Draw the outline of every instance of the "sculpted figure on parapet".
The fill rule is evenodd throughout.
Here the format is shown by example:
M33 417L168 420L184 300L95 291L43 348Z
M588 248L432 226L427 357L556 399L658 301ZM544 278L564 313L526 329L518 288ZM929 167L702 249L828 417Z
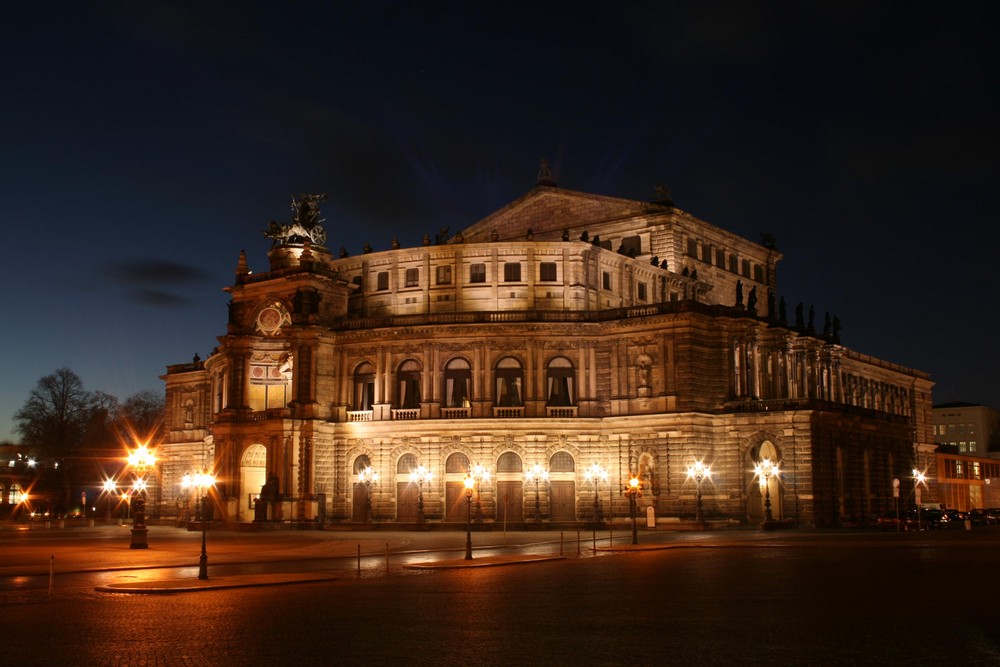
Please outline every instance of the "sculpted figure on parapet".
M292 195L291 206L293 217L290 224L281 224L272 220L263 235L272 239L272 245L302 244L306 242L322 246L326 240L326 234L324 229L321 225L325 220L320 217L319 203L327 200L326 194L304 194L298 200Z

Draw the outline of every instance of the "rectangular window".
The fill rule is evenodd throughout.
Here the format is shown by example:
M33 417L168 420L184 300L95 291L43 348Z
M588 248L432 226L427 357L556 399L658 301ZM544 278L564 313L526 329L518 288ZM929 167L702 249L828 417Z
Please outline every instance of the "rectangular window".
M726 255L725 251L721 250L716 250L716 266L724 269L726 265Z
M689 256L697 258L698 254L698 244L697 240L693 239L688 239L687 244L687 253Z
M733 273L738 273L738 257L734 254L729 254L729 271Z
M754 265L754 279L758 282L764 282L763 267L759 265Z
M702 261L706 263L711 264L713 251L712 247L708 245L704 245L702 251Z
M557 267L556 263L550 262L541 262L539 269L539 280L546 282L555 282L557 279Z
M470 283L486 283L486 268L485 264L478 263L470 265Z
M384 291L389 289L389 272L379 272L377 275L377 291Z
M636 257L642 254L641 241L641 237L637 235L634 236L626 237L622 239L620 247L620 252L630 257Z
M504 282L521 282L521 264L516 262L508 262L504 264Z
M741 263L741 271L743 276L749 278L751 274L750 271L751 264L749 260L744 259Z
M602 273L602 283L603 289L607 290L611 290L611 277L610 273L606 271Z
M439 285L451 284L452 280L452 266L438 266L436 269L436 283Z
M638 300L643 301L647 301L647 284L644 282L639 282L637 285L637 296Z
M405 274L405 287L414 287L418 286L419 280L419 269L415 268L406 269Z

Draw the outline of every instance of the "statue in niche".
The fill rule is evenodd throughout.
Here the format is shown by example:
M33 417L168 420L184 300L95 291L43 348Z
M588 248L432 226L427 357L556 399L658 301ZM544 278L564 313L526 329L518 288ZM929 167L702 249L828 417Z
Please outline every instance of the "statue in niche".
M756 315L757 295L757 289L755 285L750 291L747 300L747 309L751 314Z

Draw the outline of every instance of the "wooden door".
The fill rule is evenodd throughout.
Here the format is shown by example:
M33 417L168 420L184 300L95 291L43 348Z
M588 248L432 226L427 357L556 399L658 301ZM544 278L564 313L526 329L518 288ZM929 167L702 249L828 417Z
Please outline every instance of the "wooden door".
M550 484L550 521L576 521L575 504L575 482L571 481L552 481Z
M397 521L404 522L416 522L418 517L418 487L414 484L401 482L397 484Z
M523 510L523 490L521 481L496 481L496 522L520 522L524 521Z
M367 490L365 484L361 483L355 483L353 488L352 501L352 521L359 522L364 522L368 519L367 514Z

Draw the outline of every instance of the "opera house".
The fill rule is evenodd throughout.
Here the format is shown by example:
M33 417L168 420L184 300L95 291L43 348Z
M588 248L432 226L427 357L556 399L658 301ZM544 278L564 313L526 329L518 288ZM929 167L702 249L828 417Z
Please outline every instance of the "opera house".
M537 185L523 196L459 232L426 236L420 246L332 252L319 214L323 196L301 196L288 224L270 223L271 249L266 260L239 253L225 328L209 357L167 367L167 436L159 451L159 483L149 502L150 513L181 518L191 510L181 478L206 466L217 474L213 517L231 524L257 522L413 524L475 521L513 526L587 524L629 516L632 501L643 523L689 521L826 526L859 523L893 506L893 479L910 479L912 469L933 464L930 376L842 346L839 321L808 306L784 304L776 271L782 256L770 237L754 243L678 209L663 191L650 203L559 189L543 167ZM632 478L639 481L633 497L626 493Z

